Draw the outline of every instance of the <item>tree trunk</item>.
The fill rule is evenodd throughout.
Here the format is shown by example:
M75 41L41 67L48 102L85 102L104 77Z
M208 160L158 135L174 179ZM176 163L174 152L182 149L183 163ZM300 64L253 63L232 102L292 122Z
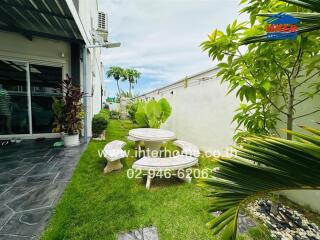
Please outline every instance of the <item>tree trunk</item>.
M119 84L119 80L116 80L117 84L117 85L119 96L119 98L121 94Z
M293 110L294 95L292 94L290 94L288 105L288 109L287 122L287 129L289 130L293 130L293 120L294 108ZM289 133L287 133L287 138L288 140L292 140L292 135Z
M132 97L131 93L132 85L130 81L129 84L129 93L130 97Z

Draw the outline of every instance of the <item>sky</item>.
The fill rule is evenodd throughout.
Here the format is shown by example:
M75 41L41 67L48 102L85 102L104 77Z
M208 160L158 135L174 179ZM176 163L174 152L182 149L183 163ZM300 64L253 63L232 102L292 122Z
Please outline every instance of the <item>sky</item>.
M246 17L238 14L240 7L238 0L100 0L100 9L108 14L109 36L109 42L121 42L121 47L117 48L102 50L102 59L106 71L111 66L119 66L125 68L134 68L141 72L142 75L134 89L134 94L142 94L182 79L189 75L214 67L215 63L208 57L207 53L202 51L199 45L203 42L212 31L217 28L223 30L235 19L243 21ZM115 80L106 78L105 83L108 96L115 96L117 89ZM120 86L122 90L128 91L128 85L122 82Z

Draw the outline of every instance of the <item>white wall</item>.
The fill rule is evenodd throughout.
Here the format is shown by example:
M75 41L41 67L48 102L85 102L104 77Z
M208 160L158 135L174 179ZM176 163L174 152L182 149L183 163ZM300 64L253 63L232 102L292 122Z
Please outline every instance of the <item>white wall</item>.
M91 48L89 50L87 62L88 66L87 79L88 95L87 93L88 112L87 110L88 118L88 124L87 128L88 136L91 137L92 135L91 128L91 124L93 116L101 110L101 87L103 84L104 79L102 66L101 61L101 48ZM91 44L99 44L93 39L92 34L97 28L98 24L98 0L80 0L79 3L79 17L86 34Z
M231 123L234 111L240 104L233 94L227 95L227 85L220 85L220 80L215 77L215 70L210 71L194 76L189 79L186 87L185 82L181 82L159 91L155 91L142 97L145 98L154 98L158 99L164 97L169 101L172 107L172 115L162 127L163 128L171 130L175 132L177 138L191 142L197 145L201 150L212 152L218 150L223 153L226 148L233 144L233 138L235 126ZM206 81L208 76L213 78ZM198 80L204 78L203 82Z

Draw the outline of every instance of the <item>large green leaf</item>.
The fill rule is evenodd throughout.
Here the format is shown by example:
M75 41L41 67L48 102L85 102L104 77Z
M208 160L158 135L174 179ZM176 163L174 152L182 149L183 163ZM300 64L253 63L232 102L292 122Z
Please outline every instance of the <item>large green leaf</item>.
M135 119L139 126L143 127L147 127L148 125L147 116L145 112L146 112L146 103L142 101L141 100L138 104L136 113L135 114Z
M162 111L162 119L164 123L171 114L171 110L172 111L171 107L168 101L164 98L163 98L158 101L159 105L160 104Z
M147 127L156 128L160 128L161 124L165 122L170 115L171 113L171 107L167 100L163 98L158 101L157 102L154 98L148 102L140 101L138 104L137 110L135 114L135 118L137 122L140 126Z
M230 157L221 157L217 159L218 165L211 178L201 179L200 182L208 191L212 206L210 211L223 211L221 215L210 222L208 226L212 227L215 234L221 234L228 239L235 239L237 228L237 216L240 206L255 196L266 193L280 190L299 189L320 189L320 131L313 128L301 127L313 135L308 135L290 131L298 140L293 141L272 137L260 137L256 136L248 138L238 146L235 146L235 154Z

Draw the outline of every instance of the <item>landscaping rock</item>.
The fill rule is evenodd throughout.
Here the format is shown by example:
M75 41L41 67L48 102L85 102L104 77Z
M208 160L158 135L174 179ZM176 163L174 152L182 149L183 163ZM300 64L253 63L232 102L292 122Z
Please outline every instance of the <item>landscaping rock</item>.
M259 219L262 220L265 226L268 227L271 232L271 237L275 239L284 240L320 240L320 232L318 226L314 223L310 223L303 215L296 211L294 211L288 207L278 203L278 212L276 216L271 212L272 202L268 200L258 200L248 206L249 211L255 216Z

